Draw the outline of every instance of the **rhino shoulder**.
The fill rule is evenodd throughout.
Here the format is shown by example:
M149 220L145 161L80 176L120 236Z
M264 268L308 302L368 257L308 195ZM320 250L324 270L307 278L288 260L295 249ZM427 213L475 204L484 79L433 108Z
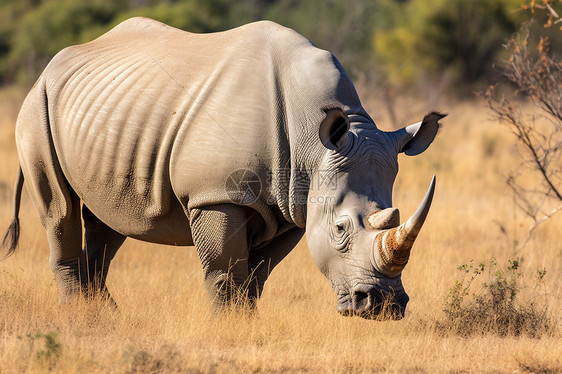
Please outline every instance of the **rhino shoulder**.
M145 17L132 17L120 23L104 34L97 39L108 37L113 37L130 33L136 34L149 33L156 33L156 35L169 32L182 33L187 33L187 32L168 25L153 19Z
M293 35L298 35L300 38L300 34L289 28L281 25L273 21L267 20L262 20L253 22L240 27L242 28L258 30L264 33L274 35L280 36L284 35L288 36Z

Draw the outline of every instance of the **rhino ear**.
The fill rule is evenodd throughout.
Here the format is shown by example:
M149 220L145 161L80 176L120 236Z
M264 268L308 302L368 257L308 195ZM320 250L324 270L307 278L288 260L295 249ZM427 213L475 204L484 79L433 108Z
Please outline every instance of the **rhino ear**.
M349 120L347 116L339 109L331 109L326 111L326 116L320 125L319 130L319 136L322 143L327 149L337 150L343 148L346 144L348 140Z
M417 155L425 151L433 141L441 124L438 121L447 115L436 112L431 112L424 117L422 121L408 126L395 132L399 138L399 144L400 148L399 152L404 152L406 155L411 156Z

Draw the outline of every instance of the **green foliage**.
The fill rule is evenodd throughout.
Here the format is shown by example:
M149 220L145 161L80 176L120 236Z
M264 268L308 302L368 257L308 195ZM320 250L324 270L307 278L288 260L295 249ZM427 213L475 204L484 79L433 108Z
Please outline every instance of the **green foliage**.
M109 23L120 9L119 2L109 2L102 0L93 0L86 2L71 0L53 0L40 3L30 11L26 12L14 26L11 36L11 45L7 54L7 70L16 70L19 74L18 80L28 82L36 78L52 56L65 47L82 42L81 35L84 31L97 25Z
M244 9L233 0L187 0L172 2L166 0L141 2L121 0L114 1L98 0L83 1L79 0L71 0L19 1L9 0L0 5L0 22L0 41L0 83L10 83L17 82L28 85L36 79L51 58L66 46L86 42L95 38L125 19L135 16L144 16L156 19L176 27L195 32L209 32L223 30L236 25L228 15L231 10ZM253 20L248 18L241 23ZM136 2L144 6L135 6ZM237 15L242 19L241 11Z
M519 1L509 0L476 1L470 0L447 1L441 0L413 0L405 2L398 2L390 0L383 1L386 13L391 14L393 22L388 22L380 32L376 33L374 40L374 49L382 56L388 72L393 73L399 65L409 62L393 75L400 81L413 81L419 79L421 74L436 76L442 75L447 71L452 72L457 83L465 84L469 89L473 84L489 77L493 72L493 65L504 41L514 32L518 16Z
M129 18L135 16L141 16L153 18L169 25L182 29L200 33L218 31L227 28L228 21L226 15L230 4L224 0L192 0L173 3L163 2L152 6L129 10L120 14L113 23L116 24Z
M485 265L481 263L475 267L472 260L471 260L470 264L462 264L457 269L463 273L462 280L456 280L454 285L450 290L447 296L444 311L450 319L454 319L458 317L462 307L464 299L470 294L470 289L471 285L477 276L479 276L484 271Z
M476 267L473 262L457 267L461 273L461 280L457 280L447 295L444 310L448 320L440 326L463 336L474 334L494 333L502 336L511 335L516 336L524 334L533 337L539 337L550 330L550 320L547 314L546 298L539 307L534 301L523 303L519 300L521 292L525 287L520 267L522 259L518 257L508 259L508 264L505 270L499 265L496 259L492 258L488 266L480 262ZM484 270L488 267L488 276L477 291L473 293L473 283L484 275ZM537 274L537 282L542 283L546 274L546 269L538 269Z
M342 0L142 0L2 0L0 4L0 85L18 82L25 85L33 83L49 60L59 51L67 46L92 40L120 22L133 16L150 17L179 28L194 32L210 32L223 30L260 19L269 19L295 29L321 48L332 51L352 76L377 76L376 81L391 80L400 83L408 83L428 78L433 79L446 75L456 77L456 82L471 88L476 83L484 83L493 73L492 67L502 49L501 45L515 29L515 25L527 16L521 10L520 0L495 0L485 1L463 0L454 1L438 0L357 0L350 2Z
M304 2L291 0L181 0L177 1L159 0L134 1L130 0L109 1L105 0L94 0L86 2L79 0L7 0L0 8L0 27L0 84L17 82L28 85L34 81L51 58L59 51L67 46L92 40L127 18L138 16L150 17L178 28L194 32L210 32L223 30L261 19L269 19L293 28L309 38L320 47L332 51L350 71L368 71L373 65L370 45L374 28L377 0L358 0L351 5L345 0L313 0Z
M306 1L288 0L280 0L273 3L264 14L264 18L274 21L294 29L309 39L318 47L331 51L340 61L349 73L353 75L359 70L364 72L373 68L373 54L370 45L376 26L376 20L380 15L377 1L369 0L356 0L351 3L345 0L310 0Z
M0 84L9 83L10 80L6 73L13 70L9 64L8 57L13 46L13 38L18 25L19 20L25 15L26 11L33 6L34 2L27 0L5 0L0 3Z

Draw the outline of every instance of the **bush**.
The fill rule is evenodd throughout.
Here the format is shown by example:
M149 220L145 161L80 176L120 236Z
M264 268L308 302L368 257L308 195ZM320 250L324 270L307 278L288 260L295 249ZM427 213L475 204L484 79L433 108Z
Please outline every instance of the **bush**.
M27 334L26 337L29 343L29 349L30 353L33 353L32 362L42 368L50 370L54 369L61 356L62 350L62 346L58 339L58 332L53 331L46 333L37 332L34 334ZM17 338L23 339L23 337L19 337Z
M482 263L475 265L472 261L468 264L464 264L458 267L462 274L461 280L457 280L447 295L444 308L447 320L439 325L441 327L463 336L478 334L494 333L500 336L513 336L526 335L532 337L539 337L547 333L552 327L548 313L546 298L538 304L533 301L525 303L520 300L521 291L527 288L524 284L520 270L521 258L510 258L505 271L493 257L490 262L488 278L481 285L477 292L472 293L471 291L476 280L482 278L486 265ZM546 270L537 270L537 282L542 283L546 274Z

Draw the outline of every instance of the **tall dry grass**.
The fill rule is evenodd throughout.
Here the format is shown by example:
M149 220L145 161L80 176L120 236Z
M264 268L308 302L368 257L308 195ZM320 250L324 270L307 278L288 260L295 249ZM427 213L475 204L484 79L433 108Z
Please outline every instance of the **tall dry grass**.
M437 174L438 182L432 210L403 275L404 285L411 298L406 317L402 321L379 322L340 317L335 310L335 295L312 261L303 242L274 270L255 314L228 313L213 317L204 287L197 254L193 248L160 246L128 240L117 255L109 272L108 286L119 307L117 311L99 300L62 305L58 303L56 286L48 266L48 249L45 234L25 193L21 212L22 234L20 246L15 255L0 263L0 373L39 372L288 372L511 372L515 371L546 372L562 371L561 307L562 219L557 217L538 228L529 244L518 254L523 257L521 282L530 286L521 295L523 303L548 301L550 323L548 331L538 331L537 336L499 336L491 332L464 335L443 327L446 317L443 311L446 295L459 277L457 266L473 259L478 262L494 257L504 264L513 253L513 240L525 234L527 223L517 210L501 175L517 164L518 150L508 132L489 120L485 105L477 101L442 105L449 115L444 121L445 125L430 149L419 157L400 156L400 173L395 185L395 203L405 217L412 213L423 196L432 174ZM22 94L17 91L0 93L0 228L5 229L11 218L11 191L17 165L17 157L13 139L13 125ZM426 110L422 102L410 101L400 104L400 115L405 125L419 120ZM385 110L374 101L365 103L380 127L385 128ZM540 288L533 288L536 268L546 268L547 274Z

